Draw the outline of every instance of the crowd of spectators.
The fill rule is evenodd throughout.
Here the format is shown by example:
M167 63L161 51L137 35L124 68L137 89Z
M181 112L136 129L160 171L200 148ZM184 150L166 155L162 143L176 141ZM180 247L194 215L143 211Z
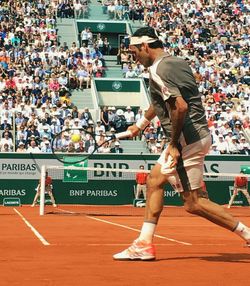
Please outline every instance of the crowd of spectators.
M250 39L250 6L248 1L222 1L218 0L196 1L149 1L137 1L123 2L123 18L141 22L142 24L154 27L164 44L165 51L173 55L184 58L189 64L194 74L204 105L213 141L213 147L210 154L250 154L248 140L250 136L249 126L250 104L250 84L249 61ZM147 81L149 76L147 70L139 63L133 61L128 49L128 42L124 41L121 45L117 55L117 63L121 64L124 78L130 78L143 77ZM118 7L122 2L105 2L104 5ZM234 144L231 144L231 137L227 134L232 134ZM114 16L116 20L116 8L113 8Z
M65 114L65 110L72 114L72 118L80 115L71 100L71 91L77 89L89 88L92 76L102 77L104 61L102 54L97 47L101 47L101 37L93 38L91 31L87 29L88 37L80 46L74 43L69 47L66 42L60 43L58 39L56 25L56 18L61 12L65 14L65 5L72 5L74 17L78 17L77 7L87 6L87 2L73 1L23 1L9 0L11 1L1 1L0 10L0 121L1 129L0 152L16 151L20 152L33 151L50 152L51 148L49 144L55 131L60 131L67 122ZM108 41L104 38L103 53L108 52ZM84 33L85 29L82 33L82 39L84 39Z
M142 116L143 110L128 106L118 110L114 107L102 107L99 121L94 122L88 108L80 112L71 100L72 89L82 89L90 87L92 77L104 76L105 56L109 54L111 48L108 39L99 34L95 39L89 27L82 31L80 45L73 43L70 47L64 42L59 44L56 27L56 17L70 17L81 18L88 10L88 2L79 0L69 1L23 1L11 0L1 1L0 12L0 125L1 131L0 152L51 152L51 141L55 134L70 127L85 127L97 133L100 146L108 134L123 131ZM250 25L249 4L243 0L231 1L209 0L199 1L118 1L110 2L104 1L101 5L105 6L112 19L139 21L143 24L154 27L163 41L165 50L171 54L184 58L189 64L194 73L202 98L213 142L210 154L250 154L249 142L250 132L249 116L250 112L249 86L250 82L249 67ZM134 62L128 50L129 39L127 35L118 51L117 62L121 67L125 78L143 77L147 83L149 76L148 70L139 63ZM155 121L137 139L145 141L151 153L160 153L167 145L167 139L162 133L159 123ZM64 137L56 147L58 151L69 152L91 152L91 138L73 144L70 139L71 134L64 133ZM102 145L100 152L123 153L120 142L114 140L109 144Z

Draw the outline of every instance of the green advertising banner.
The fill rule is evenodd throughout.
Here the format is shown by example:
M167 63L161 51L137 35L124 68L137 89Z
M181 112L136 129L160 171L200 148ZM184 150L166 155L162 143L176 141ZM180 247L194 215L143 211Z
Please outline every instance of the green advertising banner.
M63 182L77 182L86 183L88 182L87 171L80 169L79 170L73 169L65 169L64 172ZM80 167L87 167L88 165L88 160L84 161L74 164L72 164L72 162L76 162L77 160L81 160L81 158L79 155L76 159L74 156L66 156L68 157L64 157L64 162L67 162L63 165L66 167L70 167L70 166L82 168ZM86 157L82 157L83 160Z
M112 80L99 79L95 79L95 83L97 91L100 92L140 92L140 81L132 80L119 80L121 81L115 80L116 81Z
M81 170L71 170L68 173L63 169L52 168L48 170L53 180L53 191L58 204L97 204L113 205L132 204L134 199L134 193L136 184L135 179L135 174L125 175L121 172L115 173L111 171L103 171L102 168L116 169L137 169L142 164L148 170L152 169L158 157L157 155L146 154L142 156L138 155L98 154L93 156L85 163L88 167L99 168L99 170L94 172L88 172ZM40 169L42 165L51 166L64 166L59 162L50 154L35 154L33 159L29 154L10 154L2 153L0 156L0 204L3 204L4 198L19 198L22 204L31 204L35 195L38 182L40 175ZM218 173L239 173L242 166L249 168L249 156L207 156L204 165L204 171L214 174L212 176L204 177L210 199L220 204L228 204L231 195L233 190L234 178L225 176L219 178ZM170 205L182 205L179 194L174 191L171 186L167 185L165 190L164 199L165 204ZM245 199L240 192L233 203L236 205L248 205Z
M88 21L78 20L77 23L78 31L80 32L86 28L90 28L92 33L109 33L122 34L126 34L127 30L127 28L126 23L107 21Z

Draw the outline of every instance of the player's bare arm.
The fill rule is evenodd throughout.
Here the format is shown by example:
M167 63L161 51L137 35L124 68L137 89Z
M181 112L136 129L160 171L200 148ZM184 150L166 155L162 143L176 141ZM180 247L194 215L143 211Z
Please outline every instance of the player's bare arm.
M180 156L179 149L178 151L177 147L184 122L186 114L188 108L187 104L182 97L170 97L167 102L166 104L168 104L170 108L171 120L172 123L171 138L166 155L166 156L171 155L173 159L173 164L172 162L171 167L173 167L177 164L179 156Z

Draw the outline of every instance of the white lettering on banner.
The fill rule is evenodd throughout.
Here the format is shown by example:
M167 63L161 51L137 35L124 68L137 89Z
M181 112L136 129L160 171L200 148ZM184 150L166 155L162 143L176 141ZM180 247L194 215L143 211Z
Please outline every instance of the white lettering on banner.
M98 197L116 197L118 194L117 190L70 190L70 196L81 196Z
M19 190L18 188L18 190L12 189L0 189L0 196L25 196L26 194L26 190L24 189Z
M166 191L165 189L164 193L164 197L174 197L176 195L180 196L180 193L177 192L173 190L169 191Z

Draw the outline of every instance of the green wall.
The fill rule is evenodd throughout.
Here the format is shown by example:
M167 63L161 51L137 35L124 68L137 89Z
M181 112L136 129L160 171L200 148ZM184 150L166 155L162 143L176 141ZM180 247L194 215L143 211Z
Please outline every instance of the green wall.
M85 182L64 182L64 172L57 173L52 170L54 193L57 203L61 204L65 203L72 204L106 204L110 205L121 204L132 204L134 194L135 180L134 176L129 176L124 179L118 174L106 171L92 173ZM2 204L4 198L11 198L16 197L20 198L22 204L31 204L40 175L40 169L43 164L56 166L61 165L51 154L40 154L34 155L34 159L28 154L8 154L0 154L0 204ZM249 156L207 156L205 162L204 168L205 172L214 173L213 177L204 177L206 183L210 199L220 204L227 204L232 191L233 179L224 177L218 181L217 173L239 173L241 166L249 166ZM137 169L142 164L149 170L153 167L158 157L154 155L127 155L105 154L103 155L92 155L92 158L88 160L88 167L104 168ZM174 192L170 186L167 186L165 193L165 204L170 205L181 205L179 194ZM239 194L236 200L236 204L247 204L246 199Z

